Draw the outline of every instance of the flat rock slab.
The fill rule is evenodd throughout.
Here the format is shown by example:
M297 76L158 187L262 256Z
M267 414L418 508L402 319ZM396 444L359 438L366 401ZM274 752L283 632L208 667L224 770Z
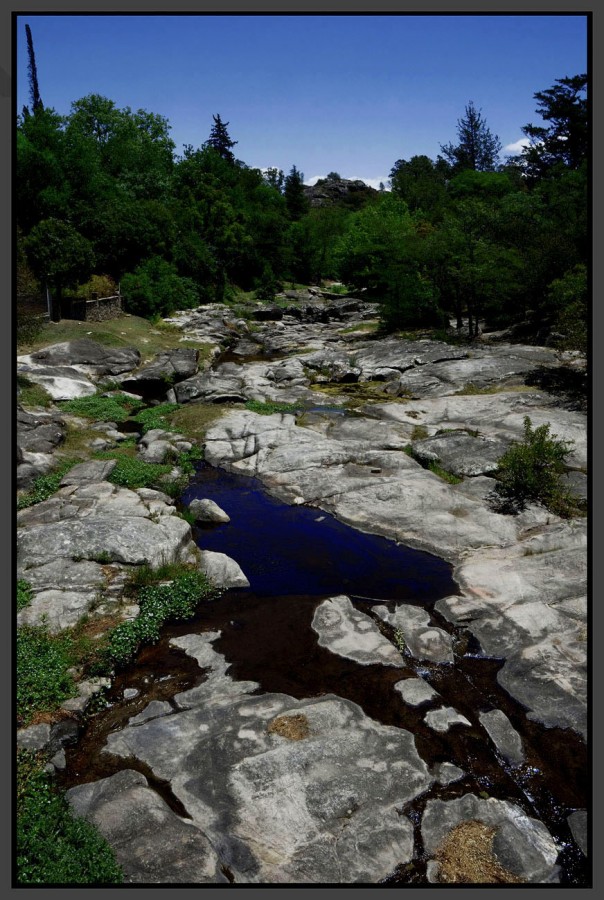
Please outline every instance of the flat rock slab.
M438 692L425 681L421 678L410 678L397 682L394 686L395 690L400 694L405 703L412 706L419 706L430 701L439 696Z
M319 636L318 644L334 653L364 665L378 664L399 667L403 667L404 663L398 650L379 630L376 624L370 617L354 608L350 599L343 595L326 600L316 608L312 622L312 628Z
M402 729L381 725L367 717L356 704L330 695L315 699L298 701L281 693L246 697L212 706L203 705L131 727L108 737L107 750L122 757L135 756L148 764L157 777L169 780L171 789L184 806L194 826L204 833L238 883L376 883L400 865L413 856L413 829L410 821L396 810L427 789L433 780L416 750L412 734ZM156 881L173 881L167 865ZM120 821L118 809L111 814L111 821Z
M178 817L150 786L142 774L126 769L106 779L72 788L67 793L67 798L74 814L93 823L114 849L117 861L123 870L125 883L143 884L168 882L180 884L201 883L226 883L228 878L220 872L218 856L201 830L188 820Z
M491 798L482 800L470 793L460 798L448 801L428 800L422 820L421 831L425 850L428 855L433 855L452 829L463 822L477 821L497 830L493 841L493 855L500 864L523 882L532 883L555 883L559 881L556 860L559 852L552 837L542 823L527 816L516 804ZM433 876L430 880L438 883L436 867L432 867Z
M418 460L428 462L433 461L438 463L447 471L459 476L475 476L484 475L497 471L498 461L510 445L509 441L493 437L473 436L463 432L450 433L452 434L439 435L419 441L413 442L413 453Z
M81 366L82 370L94 375L117 375L135 369L140 362L141 354L136 348L122 348L110 347L85 338L54 344L33 353L29 357L33 362L49 366Z
M494 710L479 714L479 719L497 748L498 752L509 762L515 765L520 765L525 759L521 737L513 727L507 716L500 710Z

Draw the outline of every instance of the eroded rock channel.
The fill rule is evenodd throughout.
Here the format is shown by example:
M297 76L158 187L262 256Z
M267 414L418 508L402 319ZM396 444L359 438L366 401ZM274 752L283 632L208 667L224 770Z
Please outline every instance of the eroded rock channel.
M444 842L474 822L489 835L495 882L587 885L589 877L585 826L589 784L586 720L585 519L563 520L534 505L515 517L494 512L485 499L493 486L494 461L521 432L524 415L575 442L570 477L579 491L586 467L585 414L551 394L524 388L527 374L562 361L547 348L474 345L469 349L426 341L344 339L341 321L307 322L285 318L242 337L254 346L205 372L184 376L171 388L177 402L234 403L206 434L205 458L181 501L213 500L227 517L181 536L159 497L141 496L129 503L142 520L151 514L185 554L191 536L223 581L221 598L199 605L195 620L165 629L160 643L143 649L134 665L117 676L108 692L109 708L91 717L76 743L67 747L61 778L74 809L94 822L111 842L130 883L315 883L420 884L441 882ZM56 505L24 520L22 543L30 561L41 532L62 521ZM219 331L215 309L182 315L183 335L189 340ZM236 404L248 400L291 403L295 412L262 415ZM100 474L82 493L100 503L112 503ZM421 463L435 460L458 478L445 482ZM69 494L76 507L81 484ZM236 561L234 570L217 553Z

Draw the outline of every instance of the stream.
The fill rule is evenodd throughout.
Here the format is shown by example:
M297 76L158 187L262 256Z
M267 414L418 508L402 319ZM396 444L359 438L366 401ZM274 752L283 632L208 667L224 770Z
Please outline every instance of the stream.
M572 731L544 727L527 719L524 709L501 688L496 679L503 660L484 656L469 633L450 624L432 609L437 599L459 592L449 564L433 555L401 546L390 540L356 531L318 509L285 505L269 495L256 479L231 474L202 463L180 501L185 508L194 498L211 498L232 517L228 524L192 528L199 547L228 554L239 563L250 583L250 588L224 591L218 599L200 604L194 620L167 627L157 645L143 648L133 665L118 674L107 696L108 707L90 717L76 746L67 749L67 766L61 777L64 788L105 777L123 768L138 768L177 814L184 814L167 783L159 782L139 760L115 758L102 751L107 735L121 727L153 700L170 701L175 694L202 682L205 675L192 658L169 644L174 637L195 632L221 631L214 648L227 659L231 678L259 682L259 693L279 692L301 699L332 693L357 703L370 718L412 731L418 751L429 767L445 761L464 769L465 778L444 786L438 783L404 810L416 827L414 864L391 874L382 884L427 883L419 823L428 799L451 799L470 792L516 803L529 815L542 821L562 849L558 860L562 885L581 885L587 883L587 861L573 842L566 820L570 812L583 806L588 792L588 759L586 745ZM432 664L417 660L404 650L404 668L358 664L320 647L310 622L319 603L340 593L349 596L356 608L370 616L387 636L393 637L390 628L371 609L381 603L393 610L398 601L430 610L433 624L453 635L455 664ZM442 700L466 717L472 726L440 733L428 727L423 718L425 711L402 703L392 685L407 676L420 676L440 693ZM478 713L495 708L502 710L522 737L526 759L522 765L510 766L498 754L479 722Z

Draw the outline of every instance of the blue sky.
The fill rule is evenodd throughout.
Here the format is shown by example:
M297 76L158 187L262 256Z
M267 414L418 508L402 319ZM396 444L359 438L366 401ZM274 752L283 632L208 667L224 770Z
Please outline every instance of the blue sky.
M557 79L587 71L587 17L583 15L260 15L250 15L18 15L17 20L17 111L29 100L25 22L32 30L41 98L46 106L67 115L72 102L94 92L112 99L119 108L144 109L167 117L178 154L185 143L198 147L209 137L213 114L219 113L228 124L236 156L253 167L277 166L287 173L294 163L309 182L334 170L347 178L360 178L374 185L387 180L395 160L423 153L435 160L441 145L457 139L457 123L469 101L481 110L489 128L507 148L522 139L521 126L540 123L533 94L552 86Z

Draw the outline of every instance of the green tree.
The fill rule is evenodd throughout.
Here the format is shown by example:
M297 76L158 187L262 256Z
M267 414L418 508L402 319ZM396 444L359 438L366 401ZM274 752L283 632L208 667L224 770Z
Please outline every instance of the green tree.
M441 149L445 157L453 167L455 171L470 169L477 171L494 171L497 166L501 145L498 137L492 134L481 114L481 110L476 110L472 101L465 108L465 115L457 122L458 144L441 145Z
M30 95L32 110L34 114L43 109L43 105L39 90L36 61L31 30L27 23L25 26L28 54L28 70L30 91ZM26 115L29 115L29 110L25 107Z
M239 142L231 140L227 130L229 122L223 123L219 114L213 116L214 124L211 130L210 136L204 146L213 149L219 154L221 158L234 164L235 158L231 148Z
M134 272L125 274L120 285L124 296L126 309L130 312L149 319L168 316L176 310L196 307L199 303L198 291L192 280L178 276L175 266L160 257L155 257L139 265Z
M411 212L420 210L432 220L437 218L446 204L447 182L451 174L451 167L441 158L435 163L428 157L424 155L417 155L408 160L401 159L396 161L390 173L390 184L393 192L406 202Z
M61 304L63 288L74 286L88 278L92 271L94 263L94 255L91 243L85 238L70 224L56 219L45 219L34 227L25 241L25 247L28 260L34 272L40 280L50 284L53 289L53 300L51 308L51 317L53 321L59 321L61 317Z
M557 79L554 86L546 90L534 93L534 98L538 101L537 112L548 125L544 126L526 125L521 129L530 142L517 160L528 175L534 178L542 178L559 166L577 171L587 159L589 150L589 115L587 101L587 74L576 75L576 76Z
M304 191L304 175L293 165L284 182L284 196L288 213L293 222L298 220L309 210L309 202Z

